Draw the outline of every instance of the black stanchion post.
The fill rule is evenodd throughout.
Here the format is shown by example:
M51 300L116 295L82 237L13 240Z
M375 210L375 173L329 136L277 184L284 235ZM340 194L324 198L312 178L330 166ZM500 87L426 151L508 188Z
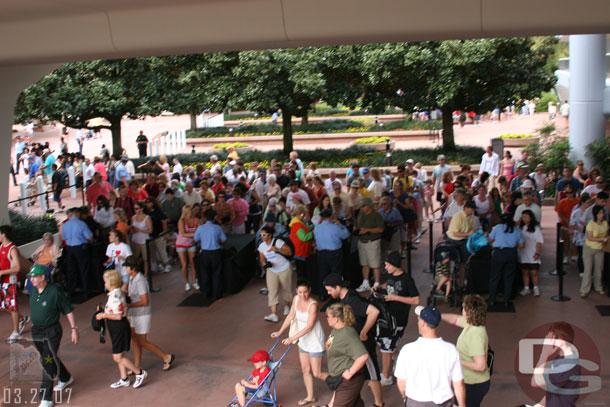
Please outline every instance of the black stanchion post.
M433 253L434 249L433 230L434 223L433 221L429 221L429 229L428 227L429 235L429 266L426 268L424 268L423 272L427 273L431 273L433 272L432 268L433 262Z
M566 295L563 295L563 274L564 276L563 267L563 240L561 240L561 236L560 232L561 228L561 223L557 222L557 274L559 278L559 295L553 295L550 300L563 302L566 301L570 301L571 298Z
M412 257L411 253L412 249L412 243L411 241L407 241L407 269L409 274L411 274L412 270Z

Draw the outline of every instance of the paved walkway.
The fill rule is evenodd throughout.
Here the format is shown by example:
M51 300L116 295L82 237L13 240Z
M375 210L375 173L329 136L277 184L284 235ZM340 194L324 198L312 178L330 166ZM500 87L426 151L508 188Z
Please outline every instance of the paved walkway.
M192 308L176 307L188 294L183 291L184 283L175 266L172 274L154 274L155 285L163 289L152 295L153 321L150 340L177 357L175 366L170 372L161 372L161 361L149 353L145 353L143 365L150 375L145 385L139 389L126 388L113 390L107 386L118 378L117 366L111 360L109 343L100 346L97 333L91 330L89 321L95 305L105 300L100 296L76 307L75 311L82 341L77 345L71 344L65 334L60 354L75 378L69 405L79 407L104 406L223 406L231 399L235 382L252 371L247 359L256 349L272 347L273 341L268 335L280 325L263 322L263 316L267 313L266 298L257 293L264 283L260 280L251 281L242 292L222 299L208 308ZM566 294L572 297L571 302L559 303L549 300L557 291L557 278L548 274L554 267L555 216L551 208L543 208L543 217L545 244L542 251L541 298L529 296L515 300L516 313L489 313L487 327L491 345L496 353L496 364L490 392L485 401L484 406L513 406L531 402L516 382L515 359L519 340L536 327L556 320L565 320L583 329L589 334L602 357L601 370L603 390L592 394L582 405L606 406L610 397L610 344L610 323L595 310L595 305L609 305L610 298L592 294L586 301L579 298L577 285L579 280L574 264L569 264L566 279ZM278 391L283 406L293 406L305 395L296 350L291 350L279 376ZM427 264L428 255L427 234L413 255L413 274L424 303L431 283L431 275L420 272ZM30 387L24 384L11 384L9 373L10 346L2 342L0 346L0 384L6 389L4 394L15 395L19 388L24 396L31 398ZM387 407L400 406L400 399L396 386L383 389ZM415 318L411 316L403 342L407 343L417 338ZM316 390L322 405L329 400L330 394L324 383L316 381ZM454 342L460 331L443 325L439 331L445 339ZM0 335L6 337L10 333L8 316L4 315ZM21 296L18 304L24 313L28 313L27 297ZM365 388L362 393L367 406L372 404L371 393ZM455 311L442 302L439 306L442 312ZM435 236L439 236L441 226L435 223ZM325 319L321 318L325 332L329 332ZM69 332L66 322L63 318L64 332ZM6 403L3 405L26 405Z

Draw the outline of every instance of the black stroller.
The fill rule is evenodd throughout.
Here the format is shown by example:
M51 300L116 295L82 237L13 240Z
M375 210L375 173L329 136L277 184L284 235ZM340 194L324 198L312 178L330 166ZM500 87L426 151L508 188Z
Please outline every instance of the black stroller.
M436 278L435 280L437 264L442 261L442 253L447 252L450 260L450 266L452 282L451 290L448 296L449 304L452 307L457 307L461 306L462 300L462 289L460 285L460 255L459 250L455 244L446 241L442 241L434 249L432 269L433 279L430 294L427 299L427 306L436 306L437 300L444 300L445 294L441 294L436 291L437 285ZM447 288L444 284L442 288L443 289Z

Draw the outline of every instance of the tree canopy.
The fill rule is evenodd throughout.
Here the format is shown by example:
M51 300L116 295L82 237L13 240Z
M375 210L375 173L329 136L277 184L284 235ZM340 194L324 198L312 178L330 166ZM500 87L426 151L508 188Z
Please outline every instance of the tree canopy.
M555 80L547 62L557 40L546 38L519 38L383 44L232 52L193 55L68 63L26 89L20 96L15 111L15 122L22 122L42 118L59 121L70 127L85 128L89 119L100 117L107 118L113 138L113 154L122 152L120 122L122 117L135 118L168 110L178 114L189 113L192 119L206 107L218 111L228 108L252 110L262 112L283 111L284 152L293 150L291 117L298 116L306 123L308 113L316 101L323 100L332 106L340 104L354 108L358 103L378 113L390 106L398 106L408 112L414 109L440 109L443 114L443 131L444 149L454 149L452 114L454 110L484 112L507 105L514 100L535 97L552 86Z

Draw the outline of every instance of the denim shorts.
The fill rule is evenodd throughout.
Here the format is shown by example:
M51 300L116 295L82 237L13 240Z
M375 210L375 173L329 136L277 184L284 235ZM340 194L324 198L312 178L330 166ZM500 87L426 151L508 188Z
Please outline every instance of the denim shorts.
M304 353L309 354L311 358L320 358L324 356L325 355L325 351L317 352L309 352L304 350L300 347L298 348L299 352L300 353Z
M196 246L192 246L188 248L182 247L176 247L176 252L196 252Z

